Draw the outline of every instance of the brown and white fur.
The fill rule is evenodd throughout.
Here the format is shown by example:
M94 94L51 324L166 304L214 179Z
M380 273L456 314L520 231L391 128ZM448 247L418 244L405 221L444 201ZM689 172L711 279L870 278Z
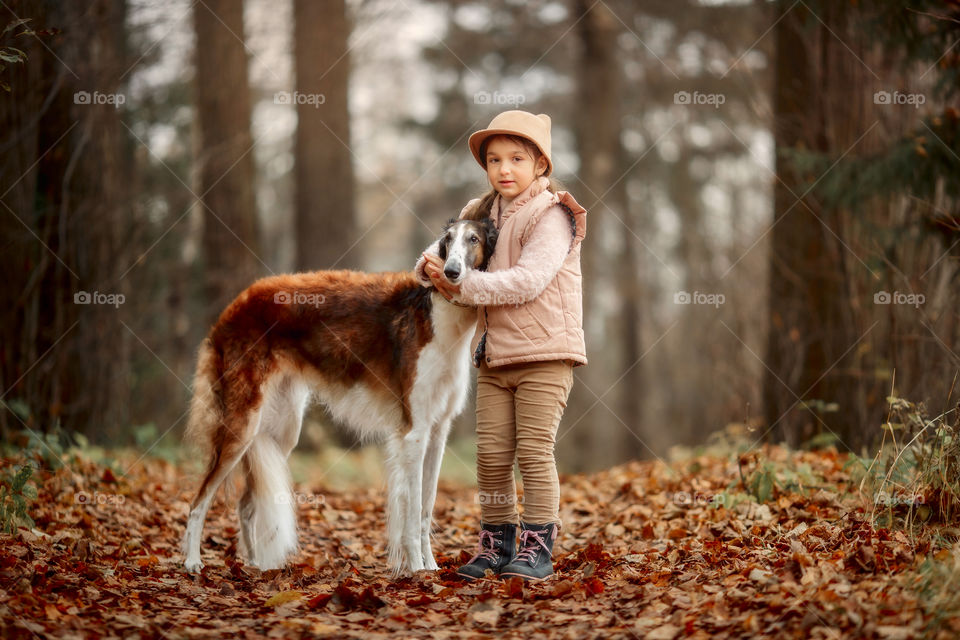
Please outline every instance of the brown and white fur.
M249 563L264 570L282 567L298 547L296 521L287 458L298 441L304 410L312 397L325 404L335 417L362 438L384 438L386 446L388 564L395 574L438 568L431 549L430 532L439 468L451 422L463 409L469 382L469 346L476 322L476 308L450 303L434 289L422 286L411 272L370 274L352 271L320 271L266 278L253 283L226 308L200 348L187 434L211 450L209 469L192 504L182 544L186 570L196 573L202 566L200 548L204 520L218 488L239 463L247 484L238 506L242 547ZM489 220L449 222L439 243L446 279L457 285L470 269L484 269L493 251L497 232Z

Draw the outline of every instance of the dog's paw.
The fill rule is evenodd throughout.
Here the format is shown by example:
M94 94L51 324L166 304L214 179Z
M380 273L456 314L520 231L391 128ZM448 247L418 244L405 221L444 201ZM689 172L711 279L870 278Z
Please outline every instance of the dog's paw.
M431 571L436 571L440 569L433 557L428 556L424 558L424 569Z
M188 559L184 563L184 568L186 572L194 574L199 574L204 565L200 559Z

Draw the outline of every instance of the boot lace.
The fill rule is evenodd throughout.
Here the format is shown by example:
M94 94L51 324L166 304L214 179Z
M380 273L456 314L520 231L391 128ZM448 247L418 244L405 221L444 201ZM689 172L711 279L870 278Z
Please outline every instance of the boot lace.
M518 562L522 561L527 563L533 565L540 548L544 548L549 554L550 550L545 543L544 537L550 532L547 530L535 530L525 529L520 533L519 542L521 549L514 558L514 562Z
M499 541L500 532L494 532L482 529L479 535L479 550L473 557L468 564L472 564L479 559L486 559L492 563L496 562L500 549L496 546Z

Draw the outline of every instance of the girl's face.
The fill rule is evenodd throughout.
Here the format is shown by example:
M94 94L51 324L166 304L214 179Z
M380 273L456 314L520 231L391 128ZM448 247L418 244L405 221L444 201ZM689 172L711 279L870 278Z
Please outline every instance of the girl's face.
M535 159L523 145L506 137L497 136L490 139L486 146L486 170L490 184L500 195L507 199L513 199L527 188L533 180L544 173L547 166L546 159L541 156Z

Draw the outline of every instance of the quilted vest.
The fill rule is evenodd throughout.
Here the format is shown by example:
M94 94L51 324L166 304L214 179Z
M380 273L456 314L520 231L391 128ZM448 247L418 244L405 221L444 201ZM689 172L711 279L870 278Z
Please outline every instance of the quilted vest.
M520 304L514 303L507 299L495 300L478 308L478 323L472 342L475 366L479 367L481 356L490 368L517 363L554 360L569 360L575 366L587 364L582 317L582 280L580 264L581 244L586 232L586 212L569 193L545 191L528 200L521 194L500 214L501 198L496 198L490 215L499 229L497 245L487 267L488 272L511 268L518 263L522 249L540 218L553 207L560 207L571 219L574 233L569 252L559 271L537 298ZM482 338L484 344L478 349Z

